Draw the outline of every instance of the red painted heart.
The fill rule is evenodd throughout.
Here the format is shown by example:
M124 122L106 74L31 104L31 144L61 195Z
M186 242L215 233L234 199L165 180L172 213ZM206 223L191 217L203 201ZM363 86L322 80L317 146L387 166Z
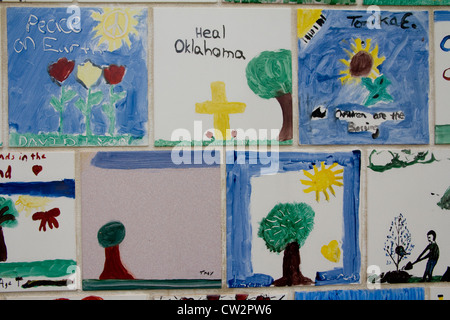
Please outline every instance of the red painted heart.
M33 173L37 176L41 171L42 171L43 167L39 165L34 165L32 168Z

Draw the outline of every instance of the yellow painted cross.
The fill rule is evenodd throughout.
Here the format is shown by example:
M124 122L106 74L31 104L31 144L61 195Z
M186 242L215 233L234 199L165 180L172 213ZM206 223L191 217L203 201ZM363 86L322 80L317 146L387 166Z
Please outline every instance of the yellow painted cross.
M200 103L196 103L196 112L204 114L214 114L214 127L216 140L221 138L230 139L231 137L230 131L229 114L238 113L243 113L246 107L246 103L236 102L228 102L226 97L225 86L225 82L217 81L211 83L212 100Z

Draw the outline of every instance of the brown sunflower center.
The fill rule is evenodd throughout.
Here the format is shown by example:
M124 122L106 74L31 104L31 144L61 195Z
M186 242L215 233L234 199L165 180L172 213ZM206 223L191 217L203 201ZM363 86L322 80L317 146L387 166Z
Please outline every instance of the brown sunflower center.
M365 77L369 75L372 69L374 63L373 58L368 52L364 51L360 51L354 55L351 60L350 65L350 74L355 77Z

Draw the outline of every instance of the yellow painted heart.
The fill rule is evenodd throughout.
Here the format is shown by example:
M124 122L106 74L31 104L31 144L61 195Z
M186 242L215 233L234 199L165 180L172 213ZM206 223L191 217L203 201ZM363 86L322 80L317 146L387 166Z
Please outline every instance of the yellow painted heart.
M341 253L338 242L335 240L333 240L327 245L322 246L321 251L322 255L327 259L332 262L336 262L335 263L339 262Z

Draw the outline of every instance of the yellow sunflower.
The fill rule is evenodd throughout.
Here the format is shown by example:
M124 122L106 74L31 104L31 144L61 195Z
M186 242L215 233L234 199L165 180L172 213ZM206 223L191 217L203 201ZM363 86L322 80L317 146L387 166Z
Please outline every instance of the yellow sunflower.
M344 59L340 60L347 68L339 73L343 75L340 79L343 84L358 82L365 77L375 79L380 76L380 72L377 68L385 61L385 57L378 57L378 53L379 49L377 44L372 49L371 39L367 39L364 41L357 37L351 45L351 50L344 49L349 57L348 60Z

